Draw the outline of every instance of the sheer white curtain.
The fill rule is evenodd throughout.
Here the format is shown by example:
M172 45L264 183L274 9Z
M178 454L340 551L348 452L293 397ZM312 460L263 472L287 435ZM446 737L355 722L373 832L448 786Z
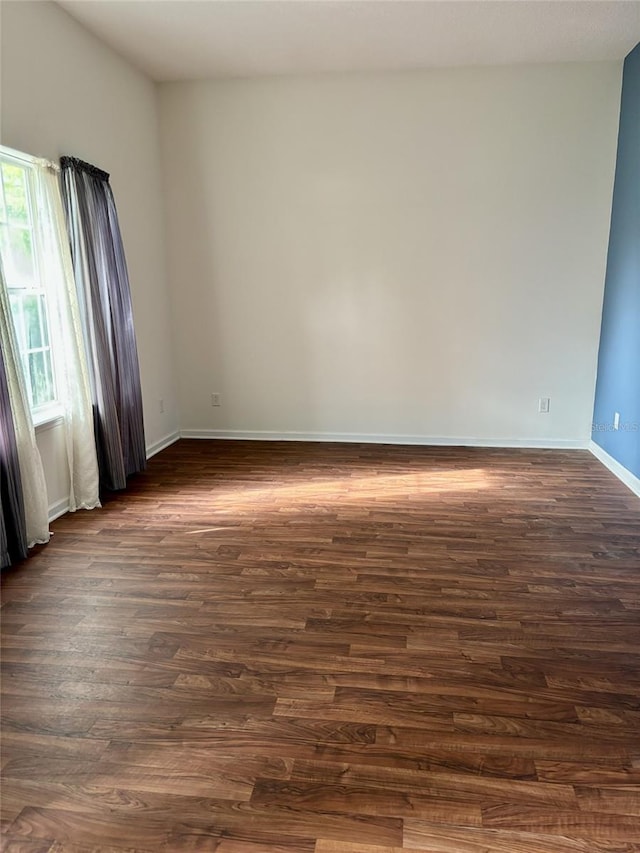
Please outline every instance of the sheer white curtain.
M99 506L99 478L89 380L68 235L62 201L57 167L45 161L37 161L36 166L37 193L39 210L38 221L41 247L45 260L41 274L45 278L43 282L57 315L53 326L57 328L60 339L57 349L62 356L55 360L59 400L64 409L64 421L70 482L69 506L71 511L79 509L92 509Z
M35 203L37 214L34 219L39 260L38 268L47 297L56 353L55 359L57 398L62 410L70 478L69 506L71 510L99 507L99 478L89 380L76 290L57 167L52 162L30 159L35 177ZM47 488L41 459L36 440L24 375L15 334L7 287L0 259L0 342L5 371L23 494L27 544L29 548L49 540Z
M37 447L32 419L15 337L8 295L1 260L0 263L0 338L15 432L24 503L27 543L28 547L49 541L48 508L46 484L40 454Z

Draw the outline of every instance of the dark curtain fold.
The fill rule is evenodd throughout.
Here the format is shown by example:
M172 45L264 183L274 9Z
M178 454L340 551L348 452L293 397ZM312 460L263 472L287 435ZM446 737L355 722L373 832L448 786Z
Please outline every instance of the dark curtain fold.
M94 421L101 486L111 490L125 488L127 476L146 468L146 456L139 368L128 274L114 198L107 173L76 158L62 157L61 162L63 195L71 246L72 257L88 360L94 416Z
M27 541L25 517L21 478L15 432L5 369L4 359L0 350L0 526L0 569L27 557Z

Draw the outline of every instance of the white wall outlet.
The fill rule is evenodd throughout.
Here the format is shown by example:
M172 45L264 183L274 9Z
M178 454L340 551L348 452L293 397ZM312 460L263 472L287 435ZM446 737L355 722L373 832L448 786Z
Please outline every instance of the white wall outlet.
M539 398L539 402L538 409L539 413L549 413L550 409L550 397L543 397Z
M221 397L220 393L212 393L211 396L211 406L213 407L217 407L221 406Z
M614 430L618 430L619 429L620 417L620 413L616 412L614 413L613 426Z
M159 409L159 413L164 413L164 400L160 398L158 407Z

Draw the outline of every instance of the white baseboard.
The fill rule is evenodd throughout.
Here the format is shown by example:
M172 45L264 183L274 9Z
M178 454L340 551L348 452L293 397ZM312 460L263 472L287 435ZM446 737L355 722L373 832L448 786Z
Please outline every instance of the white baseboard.
M618 462L596 443L592 439L589 444L589 449L593 455L637 496L640 497L640 479Z
M60 517L69 511L69 501L68 496L48 506L48 515L49 523Z
M147 446L146 451L147 460L175 442L180 439L180 434L178 431L174 431L157 441Z
M480 438L465 436L444 437L440 436L393 434L362 434L354 433L250 431L206 429L185 429L180 432L180 438L232 440L278 441L331 442L418 445L497 447L501 448L588 449L590 439L530 439Z

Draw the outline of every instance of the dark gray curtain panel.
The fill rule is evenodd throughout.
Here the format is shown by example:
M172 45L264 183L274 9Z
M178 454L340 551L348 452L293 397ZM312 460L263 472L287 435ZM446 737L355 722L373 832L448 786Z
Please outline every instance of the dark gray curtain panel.
M127 476L146 468L146 457L139 367L127 268L114 199L107 173L76 158L61 157L62 187L89 369L101 487L112 490L125 488Z
M27 557L27 539L22 486L13 418L11 408L3 355L0 349L0 525L0 569Z

